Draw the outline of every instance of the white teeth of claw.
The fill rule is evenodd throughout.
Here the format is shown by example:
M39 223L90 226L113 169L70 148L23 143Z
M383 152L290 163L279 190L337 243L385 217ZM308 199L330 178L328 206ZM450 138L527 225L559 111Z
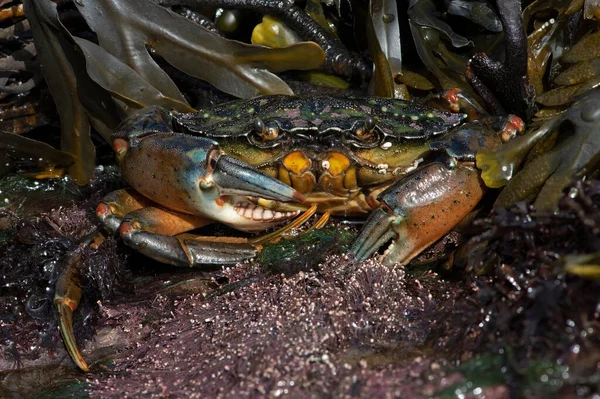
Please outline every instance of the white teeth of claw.
M299 212L274 212L268 209L260 207L248 202L242 202L244 203L237 204L234 208L237 214L247 219L258 221L270 221L275 220L275 221L287 218L295 215Z
M252 219L255 220L262 220L264 215L264 209L262 208L256 207L253 212L252 215Z

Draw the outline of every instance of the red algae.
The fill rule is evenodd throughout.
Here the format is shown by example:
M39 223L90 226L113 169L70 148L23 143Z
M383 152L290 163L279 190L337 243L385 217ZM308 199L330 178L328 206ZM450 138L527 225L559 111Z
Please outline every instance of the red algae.
M160 321L147 338L131 347L126 355L115 359L108 378L90 378L92 397L280 397L363 397L375 394L384 397L410 397L432 394L435 390L456 381L456 377L446 376L440 366L444 356L437 352L434 359L427 356L430 334L436 329L442 318L426 318L452 306L453 299L461 290L449 283L428 278L423 279L407 278L402 268L388 268L371 260L355 266L343 255L329 258L317 271L301 272L290 277L266 276L238 290L207 300L201 295L194 295L174 301L172 316ZM224 271L231 283L253 274L246 263ZM163 296L158 296L157 301L169 301ZM432 344L442 350L444 345Z

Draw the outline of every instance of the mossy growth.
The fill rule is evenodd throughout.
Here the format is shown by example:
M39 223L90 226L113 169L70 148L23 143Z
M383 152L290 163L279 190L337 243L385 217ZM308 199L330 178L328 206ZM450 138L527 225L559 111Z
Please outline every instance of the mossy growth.
M352 231L335 226L329 226L323 229L313 230L290 239L281 239L279 242L265 246L257 260L261 268L268 270L274 273L282 273L286 275L294 274L302 270L310 270L316 268L318 264L324 261L327 255L343 253L347 251L355 235Z

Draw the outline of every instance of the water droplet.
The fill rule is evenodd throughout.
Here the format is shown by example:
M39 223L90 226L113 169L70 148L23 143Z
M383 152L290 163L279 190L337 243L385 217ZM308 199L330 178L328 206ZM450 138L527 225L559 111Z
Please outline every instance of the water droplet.
M586 122L594 122L600 120L600 107L598 107L598 105L593 102L592 102L583 106L582 110L581 111L581 118Z
M392 14L387 13L383 15L382 20L385 23L390 23L394 21L395 19L394 15Z

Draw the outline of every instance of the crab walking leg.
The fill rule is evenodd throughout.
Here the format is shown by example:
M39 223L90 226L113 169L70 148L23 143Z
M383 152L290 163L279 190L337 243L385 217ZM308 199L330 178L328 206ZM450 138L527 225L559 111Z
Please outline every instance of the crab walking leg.
M161 262L181 266L198 266L208 264L224 264L241 262L257 255L261 248L260 244L269 241L306 222L316 212L316 206L313 206L290 223L290 225L261 237L251 240L245 238L200 236L183 233L203 226L213 221L199 216L171 212L155 207L145 207L127 213L123 218L120 229L120 233L126 244L144 254ZM80 249L69 256L65 270L58 279L54 301L59 315L59 328L69 355L81 370L88 371L89 367L77 346L73 331L72 314L78 307L82 294L81 276L77 266L81 260ZM101 219L109 220L111 225L123 210L140 206L128 190L121 190L104 198L97 210ZM89 245L93 238L81 244L82 246ZM114 199L124 200L124 203L113 202ZM111 213L109 208L116 213Z
M125 244L137 250L141 253L160 262L177 266L188 266L195 267L208 264L234 264L249 259L257 254L258 247L248 243L248 239L232 237L206 237L183 233L214 222L208 218L169 211L156 207L147 207L128 213L125 217L121 225L119 232Z
M279 230L255 238L200 236L193 234L178 234L201 226L201 222L209 223L213 221L192 215L180 214L153 207L148 207L129 213L121 225L120 234L126 244L147 256L161 262L178 266L196 267L209 264L233 264L245 261L257 255L263 244L271 242L287 232L305 223L316 211L316 205L314 205ZM298 214L297 212L282 213L285 220Z
M372 213L353 245L351 249L358 260L364 260L391 239L392 243L380 258L383 264L390 265L396 264L405 265L423 250L447 233L472 211L481 199L485 191L484 184L471 164L460 164L453 166L435 162L401 179L380 194L380 208Z
M95 232L83 239L80 247L71 253L67 258L65 267L58 279L55 289L54 303L59 315L59 329L63 338L67 351L72 359L81 370L88 371L89 368L78 348L74 336L72 318L73 313L78 307L82 294L82 284L80 271L78 266L81 262L83 248L88 245L97 246L105 237L99 232Z
M278 230L266 234L250 240L251 243L255 245L260 245L270 243L274 243L278 241L283 235L290 232L294 229L299 227L305 223L311 217L316 213L317 209L317 205L313 204L310 208L306 210L291 222L287 224L283 227ZM308 231L312 230L316 226L312 226ZM318 222L317 220L317 225L320 224L322 217Z
M119 229L124 217L129 213L146 207L155 205L155 203L140 194L130 187L112 192L103 197L96 209L96 215L100 220L105 228L112 234L115 234Z
M125 215L121 224L120 233L127 245L135 248L146 255L161 262L181 266L197 266L205 264L237 263L255 256L261 249L260 243L269 241L306 222L316 211L315 205L288 225L277 231L250 241L244 238L228 237L205 237L182 233L203 226L213 221L199 216L171 212L155 207L146 207L129 212ZM65 270L59 277L54 302L59 314L59 328L69 355L81 370L88 371L89 367L77 346L73 331L72 314L78 307L82 294L82 283L78 265L81 261L80 248L69 256ZM132 194L126 190L120 190L104 198L97 210L101 219L108 220L109 226L119 217L119 213L139 206ZM82 247L93 242L95 238L90 236L89 240L82 243ZM113 200L124 200L121 204Z

